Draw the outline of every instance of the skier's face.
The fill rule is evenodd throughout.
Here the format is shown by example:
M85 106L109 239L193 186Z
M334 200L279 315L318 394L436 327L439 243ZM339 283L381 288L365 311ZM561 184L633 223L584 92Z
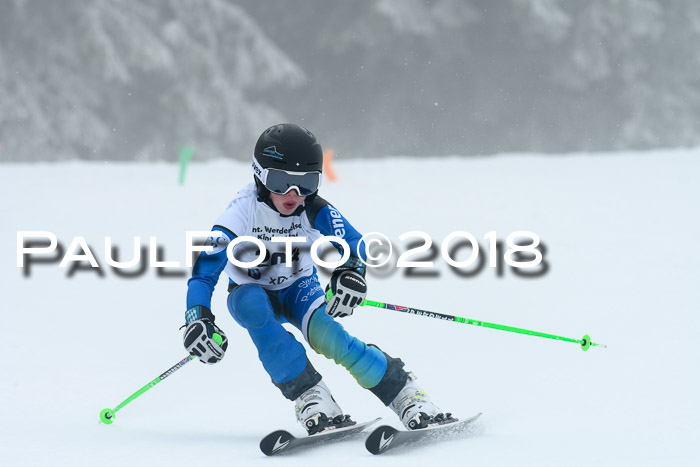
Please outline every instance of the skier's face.
M290 190L289 192L283 195L274 193L270 193L270 199L277 210L284 215L290 215L303 203L306 198L305 196L299 196L295 190Z

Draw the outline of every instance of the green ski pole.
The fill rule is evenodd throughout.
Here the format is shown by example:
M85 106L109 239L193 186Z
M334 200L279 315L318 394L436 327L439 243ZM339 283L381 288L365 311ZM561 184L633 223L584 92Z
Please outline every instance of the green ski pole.
M370 306L433 318L443 320L450 321L483 327L516 333L546 338L575 343L579 344L583 351L587 351L591 347L598 346L606 349L606 345L592 342L590 336L586 334L580 339L576 339L535 331L509 326L444 314L403 306L396 305L370 300L365 300L360 304L363 306Z
M100 413L100 421L105 424L111 424L116 413L128 404L135 399L181 368L191 360L196 357L189 355L180 361L156 378L151 381L133 394L113 409L107 408L103 409Z

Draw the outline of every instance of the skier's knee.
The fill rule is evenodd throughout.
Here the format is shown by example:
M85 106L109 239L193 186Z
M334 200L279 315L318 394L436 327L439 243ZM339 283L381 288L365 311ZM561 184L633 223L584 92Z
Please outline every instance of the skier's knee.
M344 329L341 324L334 320L322 310L317 310L312 316L309 322L308 333L308 341L310 345L316 352L336 361L339 364L350 350L349 341L351 338Z
M229 310L236 321L243 327L247 329L260 328L264 326L272 315L272 310L269 299L265 291L260 286L250 284L248 285L242 285L233 290L229 296L228 302Z

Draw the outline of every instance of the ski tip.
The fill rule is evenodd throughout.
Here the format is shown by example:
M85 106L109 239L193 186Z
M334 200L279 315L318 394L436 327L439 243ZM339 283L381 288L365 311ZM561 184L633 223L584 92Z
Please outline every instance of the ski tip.
M363 423L361 424L365 429L370 427L378 423L382 420L382 417L378 417L374 419Z
M379 426L372 431L365 441L365 446L368 451L374 455L378 455L398 447L416 443L420 440L438 440L445 439L440 433L453 436L459 436L469 431L469 427L483 414L481 412L466 419L456 419L452 422L416 430L402 430L386 425Z
M260 442L260 448L263 453L268 456L274 455L284 450L290 443L295 438L292 434L285 430L277 430L264 437Z
M365 446L368 451L374 455L377 455L383 453L393 441L394 437L398 430L391 426L385 425L375 428L365 441Z
M463 419L458 419L457 424L462 425L467 425L467 426L472 424L483 415L483 411L478 413L470 417Z

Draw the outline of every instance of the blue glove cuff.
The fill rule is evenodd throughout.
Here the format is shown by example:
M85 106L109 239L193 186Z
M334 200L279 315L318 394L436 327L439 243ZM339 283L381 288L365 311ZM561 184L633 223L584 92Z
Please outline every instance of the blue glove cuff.
M207 319L214 323L214 315L208 307L201 305L196 305L191 307L187 310L185 314L186 324L190 324L191 322L196 321L202 319Z
M348 270L353 270L360 274L363 277L365 277L366 270L366 266L361 259L355 256L351 256L345 263L345 264L336 268L334 272L340 272Z

